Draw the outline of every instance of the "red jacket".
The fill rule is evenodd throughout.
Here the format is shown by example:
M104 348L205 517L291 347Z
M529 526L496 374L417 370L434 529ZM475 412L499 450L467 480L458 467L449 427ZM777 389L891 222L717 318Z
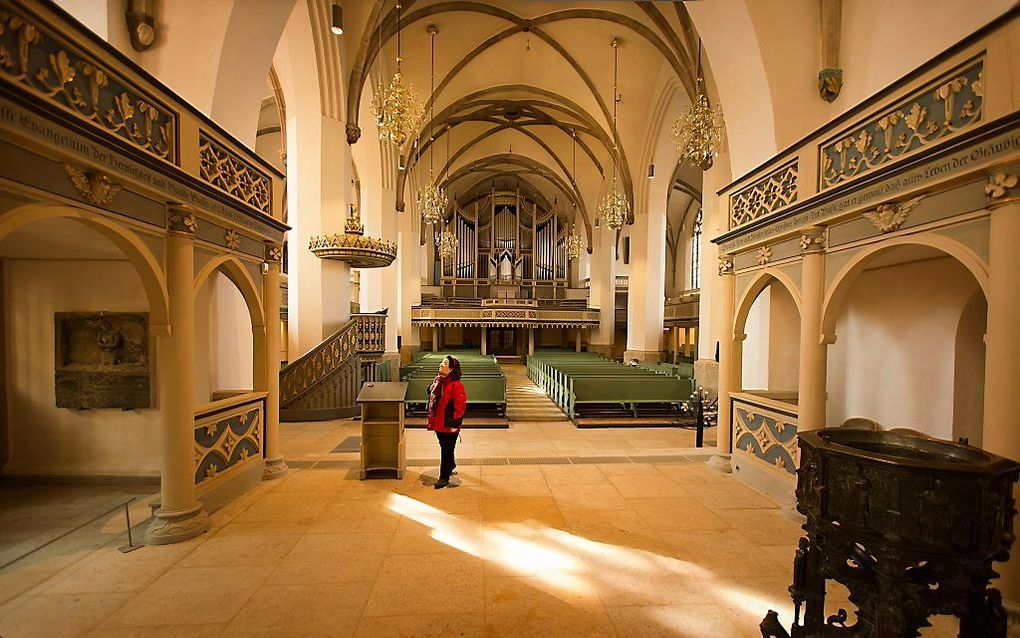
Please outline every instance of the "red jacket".
M463 385L460 381L451 381L445 378L442 381L442 393L428 417L428 430L447 433L458 432L466 409L467 396Z

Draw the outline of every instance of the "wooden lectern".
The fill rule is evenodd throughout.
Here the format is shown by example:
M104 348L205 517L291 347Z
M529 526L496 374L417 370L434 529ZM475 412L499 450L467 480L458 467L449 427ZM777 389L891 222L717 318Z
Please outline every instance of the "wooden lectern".
M403 477L406 465L404 429L404 403L407 386L407 382L370 382L364 384L357 398L361 410L362 430L360 479L365 480L370 472L384 470L396 473L398 479Z

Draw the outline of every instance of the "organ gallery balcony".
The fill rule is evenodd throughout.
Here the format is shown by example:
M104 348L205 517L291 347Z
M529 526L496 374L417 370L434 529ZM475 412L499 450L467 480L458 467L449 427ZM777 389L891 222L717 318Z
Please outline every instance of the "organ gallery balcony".
M587 306L587 300L559 300L492 298L437 297L424 299L422 305L412 306L412 324L420 326L479 326L502 327L544 327L557 328L598 326L600 319L600 310Z

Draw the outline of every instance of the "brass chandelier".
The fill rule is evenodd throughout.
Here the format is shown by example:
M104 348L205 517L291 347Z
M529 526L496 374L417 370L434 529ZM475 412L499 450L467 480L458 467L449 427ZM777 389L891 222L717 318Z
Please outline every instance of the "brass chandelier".
M614 38L611 43L614 51L613 119L613 125L614 147L612 187L600 204L598 212L599 217L610 229L617 230L622 228L629 218L630 214L630 204L626 196L617 189L617 161L616 157L618 150L616 143L618 139L617 118L617 106L619 101L618 92L618 51L620 42L618 38Z
M582 241L580 236L577 231L576 224L575 222L570 234L565 238L565 247L567 259L572 260L577 259L580 255L582 247Z
M429 135L429 176L427 184L420 189L417 194L417 207L425 223L435 225L441 222L449 203L448 197L444 191L436 186L434 179L433 167L434 137L433 133L435 89L434 81L435 75L435 38L439 29L434 25L429 25L427 30L431 37L431 78Z
M438 239L438 247L439 253L442 259L450 259L455 253L459 243L455 234L447 227L447 228L443 230Z
M701 63L701 50L699 41L697 68L696 93L690 105L677 117L672 126L672 137L680 156L681 161L686 161L704 170L711 168L714 158L719 152L724 124L723 115L720 107L711 105L704 90Z
M381 80L377 85L371 105L371 111L376 120L380 140L396 144L398 148L403 146L412 133L419 125L423 110L412 84L405 81L401 71L401 39L400 16L401 4L398 0L396 7L397 29L397 43L396 70L387 88Z

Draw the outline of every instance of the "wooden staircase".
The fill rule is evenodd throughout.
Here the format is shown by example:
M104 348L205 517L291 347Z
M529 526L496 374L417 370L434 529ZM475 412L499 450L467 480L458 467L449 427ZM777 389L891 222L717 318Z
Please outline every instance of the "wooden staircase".
M561 421L568 418L545 393L541 388L528 378L526 367L520 364L506 364L501 361L501 366L506 376L507 388L507 406L506 413L509 421Z
M374 380L376 362L385 349L385 332L386 312L358 314L336 332L314 348L282 369L280 373L281 421L320 421L355 416L359 410L356 399L363 383Z

